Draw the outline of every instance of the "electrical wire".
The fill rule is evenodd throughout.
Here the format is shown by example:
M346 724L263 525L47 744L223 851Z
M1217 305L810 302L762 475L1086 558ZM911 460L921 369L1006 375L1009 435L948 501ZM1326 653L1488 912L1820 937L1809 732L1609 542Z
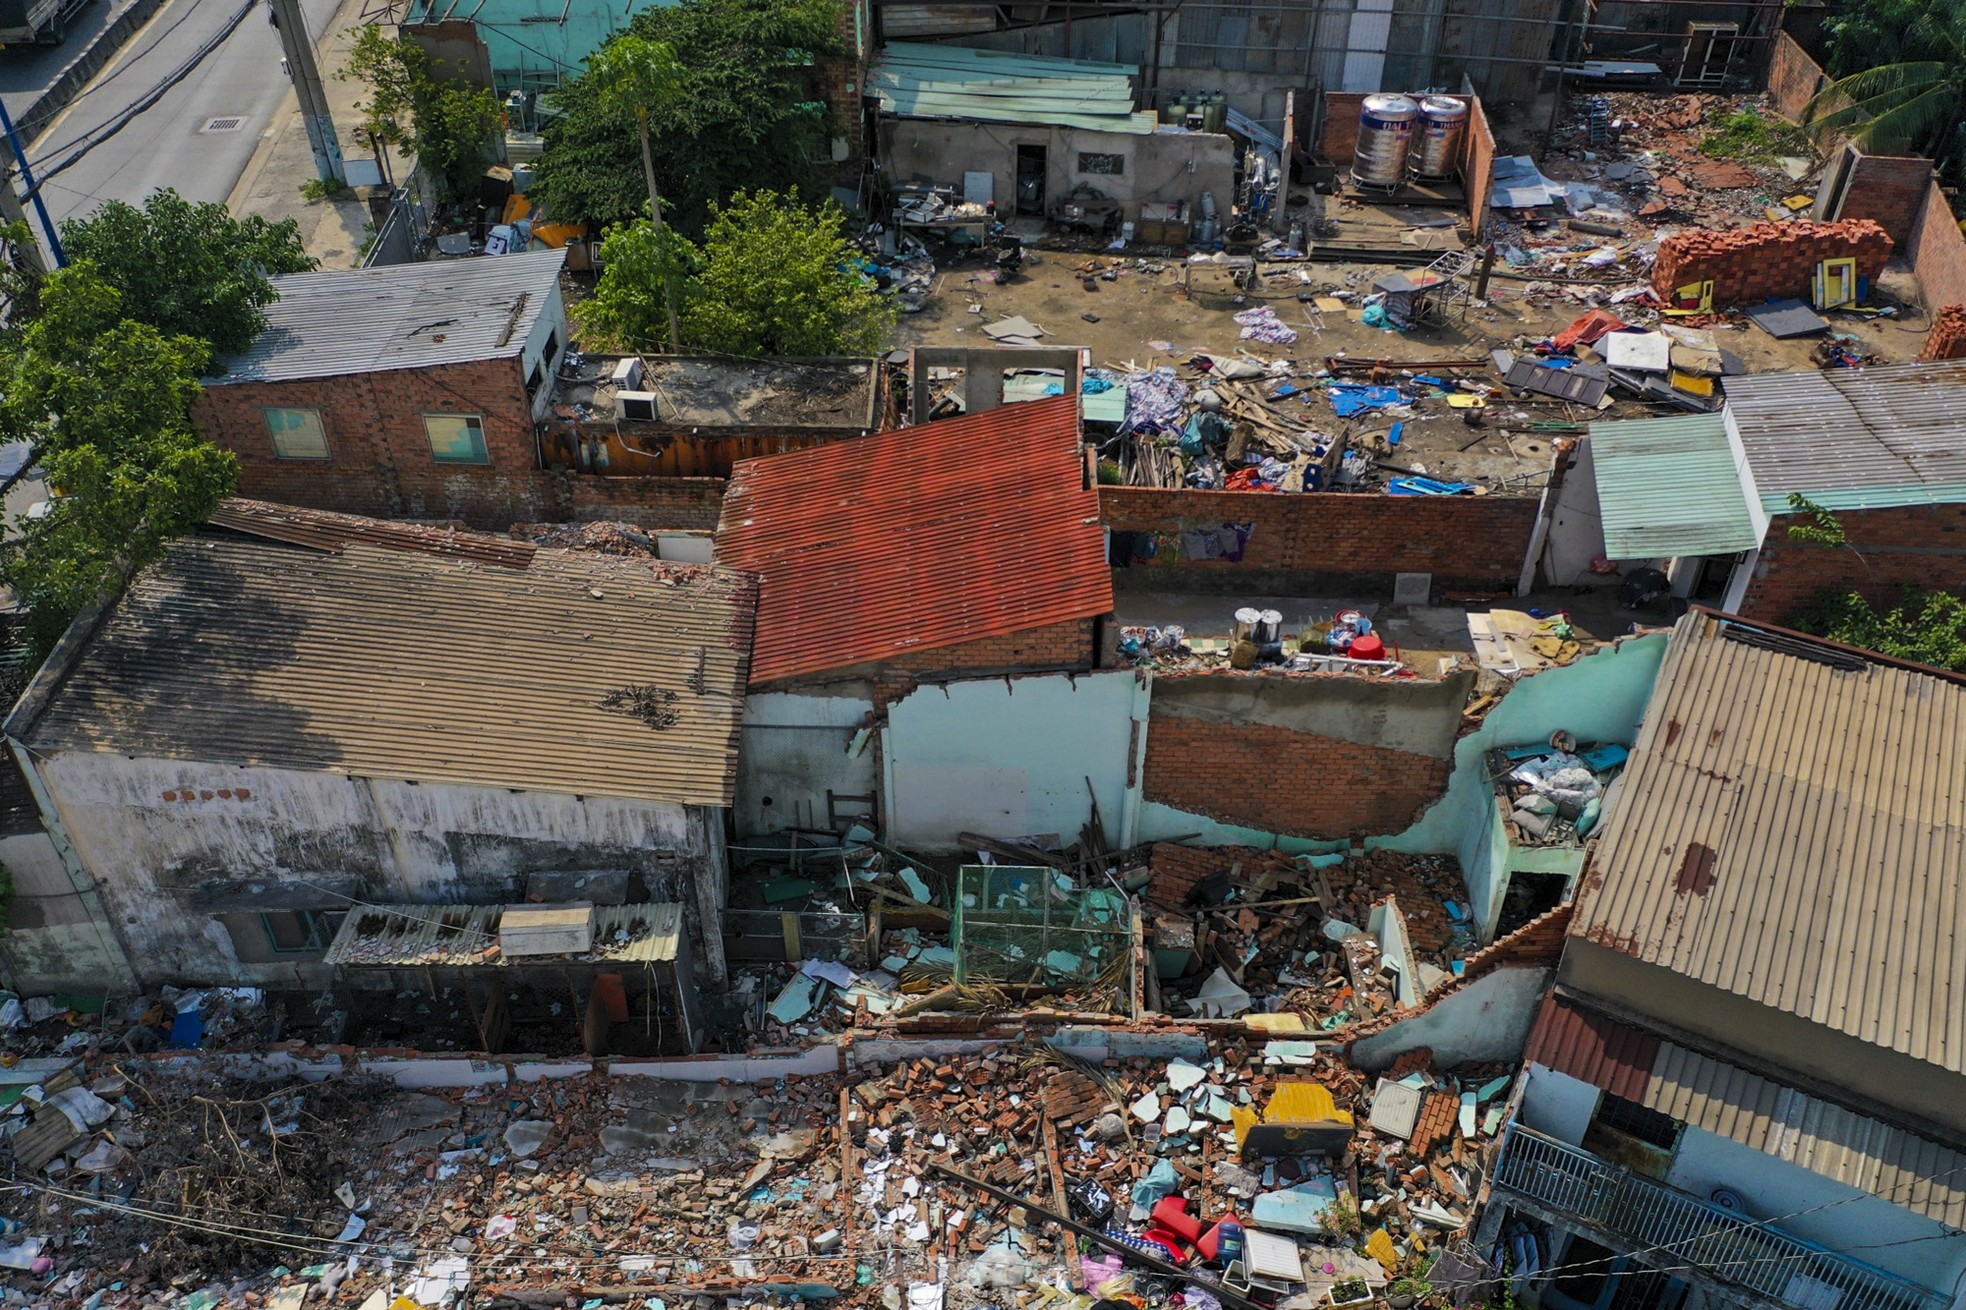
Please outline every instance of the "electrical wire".
M256 7L260 0L246 0L241 8L210 38L181 65L157 84L137 97L107 123L78 139L79 149L71 144L72 153L54 164L46 163L52 152L34 165L40 185L79 162L90 150L112 138L184 81L207 58L224 44Z

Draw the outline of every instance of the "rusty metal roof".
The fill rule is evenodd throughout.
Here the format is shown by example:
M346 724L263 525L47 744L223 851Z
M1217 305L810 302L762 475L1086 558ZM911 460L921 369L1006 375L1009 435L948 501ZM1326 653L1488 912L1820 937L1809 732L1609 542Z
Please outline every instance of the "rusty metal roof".
M717 562L757 572L762 578L751 676L754 685L1107 613L1113 604L1096 491L1086 485L1076 396L1033 401L736 465L715 537Z
M523 569L351 542L338 552L213 534L179 541L134 579L66 665L50 664L8 722L6 731L39 752L98 752L205 763L712 806L730 803L755 598L755 579L724 569L542 548Z
M1677 624L1629 765L1612 802L1570 934L1836 1031L1956 1071L1966 1067L1966 941L1960 931L1966 898L1966 687L1953 678L1695 611Z
M523 569L529 565L537 548L533 543L466 530L462 526L403 523L235 497L225 500L212 515L208 525L244 534L339 553L358 541L423 554L465 559Z
M1542 1064L1629 1100L1642 1101L1658 1051L1658 1040L1590 1010L1569 1004L1553 993L1545 998L1526 1042L1524 1061Z
M1554 993L1545 999L1530 1036L1524 1059L1564 1073L1690 1125L1717 1134L1956 1227L1966 1223L1966 1154L1894 1126L1636 1029Z

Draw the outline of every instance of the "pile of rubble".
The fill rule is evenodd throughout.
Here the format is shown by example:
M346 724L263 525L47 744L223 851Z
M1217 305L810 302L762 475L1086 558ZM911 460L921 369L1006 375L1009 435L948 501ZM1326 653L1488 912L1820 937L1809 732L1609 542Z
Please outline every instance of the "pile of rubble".
M1297 1016L1304 1031L1330 1032L1409 1009L1458 972L1459 962L1474 949L1473 922L1457 868L1450 859L1385 851L1296 856L1244 847L1196 848L1162 843L1150 849L1144 893L1162 998L1185 1003L1195 1014L1227 1017L1247 1013Z
M1193 1305L1232 1304L1252 1290L1316 1296L1353 1277L1375 1286L1420 1267L1445 1238L1464 1226L1509 1078L1485 1066L1440 1076L1421 1051L1374 1085L1330 1048L1258 1035L1066 1030L1049 1041L753 1086L588 1076L437 1092L404 1091L362 1078L269 1087L219 1079L199 1064L177 1060L125 1075L98 1075L104 1137L27 1167L18 1152L44 1117L65 1113L55 1091L11 1127L20 1175L0 1204L12 1226L5 1299L105 1307L298 1309L307 1298L376 1310L408 1301L430 1310L486 1295L542 1307L597 1297L784 1299L947 1306L1184 1291ZM1045 1217L1067 1215L1087 1237L1072 1237Z

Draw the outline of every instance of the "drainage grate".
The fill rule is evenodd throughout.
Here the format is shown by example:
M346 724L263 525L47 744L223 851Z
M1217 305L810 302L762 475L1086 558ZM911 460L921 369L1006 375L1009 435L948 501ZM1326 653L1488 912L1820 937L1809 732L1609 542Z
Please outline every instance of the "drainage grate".
M241 129L245 120L243 116L233 116L229 117L216 117L211 119L200 129L201 133L217 133L234 132Z

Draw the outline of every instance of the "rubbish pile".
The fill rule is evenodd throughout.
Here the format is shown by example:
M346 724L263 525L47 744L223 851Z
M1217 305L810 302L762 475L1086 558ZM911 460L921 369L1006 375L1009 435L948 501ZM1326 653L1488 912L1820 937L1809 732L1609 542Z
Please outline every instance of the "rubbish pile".
M1331 1045L1234 1028L1211 1040L1194 1031L1076 1028L978 1053L876 1062L836 1075L743 1083L666 1081L598 1072L424 1092L354 1076L309 1083L228 1080L195 1059L49 1078L8 1122L20 1183L1 1197L0 1281L10 1302L148 1310L299 1309L307 1302L446 1310L487 1298L543 1308L610 1294L655 1300L823 1301L844 1306L1040 1304L1139 1294L1158 1304L1180 1291L1190 1306L1243 1305L1250 1295L1321 1295L1354 1279L1380 1289L1395 1273L1420 1274L1445 1240L1464 1225L1508 1077L1486 1065L1438 1075L1424 1050L1396 1065L1376 1087ZM95 1125L51 1155L32 1155L41 1122L72 1113Z
M1457 868L1451 860L1383 851L1290 855L1244 847L1195 848L1163 843L1149 851L1143 893L1161 994L1169 1010L1185 1002L1191 1013L1214 1018L1249 1013L1298 1016L1307 1031L1329 1032L1416 1006L1434 989L1455 976L1476 943L1471 913Z
M1229 669L1239 672L1347 674L1405 678L1420 676L1390 648L1369 617L1356 609L1310 616L1295 626L1287 626L1282 612L1245 607L1235 611L1233 628L1228 636L1195 636L1179 625L1131 625L1120 628L1118 654L1120 664L1172 672ZM1198 529L1157 535L1130 533L1117 546L1146 561L1166 550L1192 558L1190 538ZM1224 558L1238 558L1246 541L1245 525L1224 525L1224 540L1210 542Z
M1627 747L1612 742L1579 746L1569 733L1558 732L1548 744L1492 748L1485 759L1499 797L1511 806L1507 822L1513 842L1526 846L1576 846L1589 837L1599 821L1605 792L1630 755Z
M586 523L535 523L515 524L511 530L513 536L545 547L578 550L605 555L654 557L659 554L655 539L642 529L626 523L598 521Z

